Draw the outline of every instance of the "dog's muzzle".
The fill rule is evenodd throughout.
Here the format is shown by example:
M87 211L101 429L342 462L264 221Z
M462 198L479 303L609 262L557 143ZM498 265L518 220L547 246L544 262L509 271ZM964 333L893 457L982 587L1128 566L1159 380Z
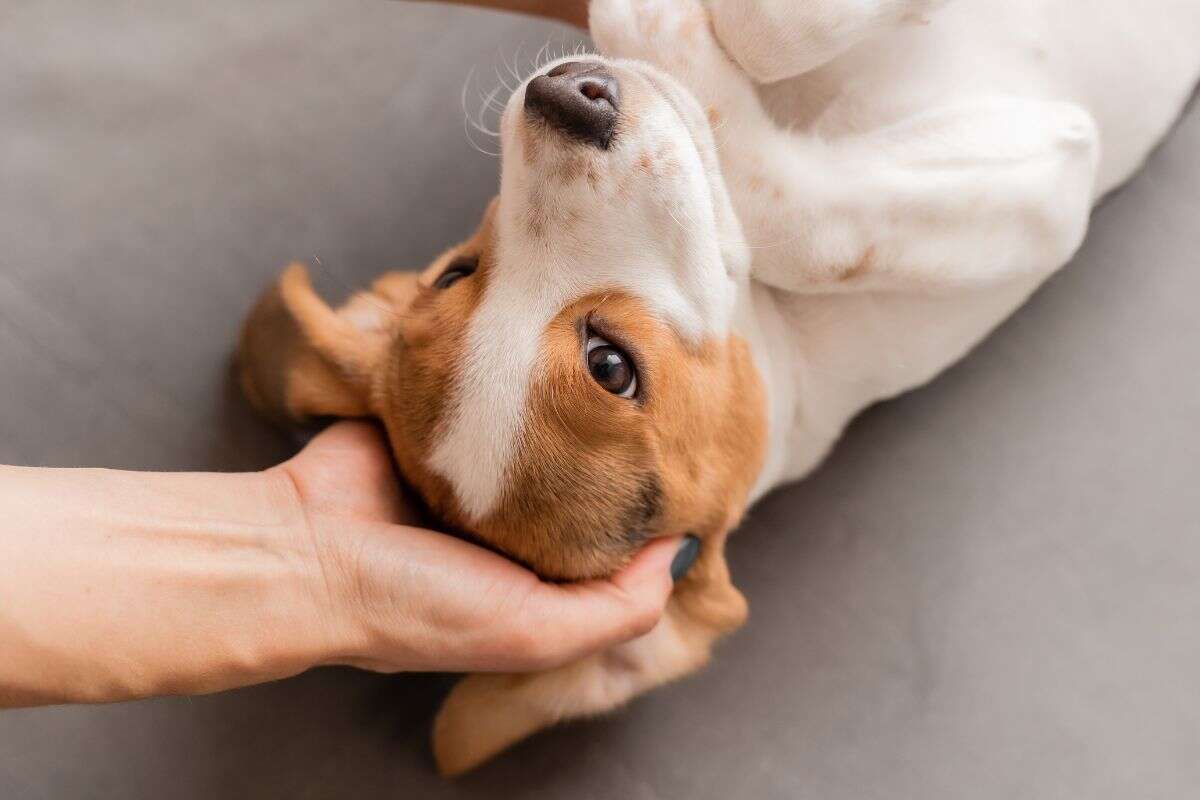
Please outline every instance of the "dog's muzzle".
M524 104L526 114L543 120L557 130L578 141L604 149L608 147L612 139L619 111L619 85L617 80L605 66L599 62L571 61L559 64L544 74L534 77L526 86Z

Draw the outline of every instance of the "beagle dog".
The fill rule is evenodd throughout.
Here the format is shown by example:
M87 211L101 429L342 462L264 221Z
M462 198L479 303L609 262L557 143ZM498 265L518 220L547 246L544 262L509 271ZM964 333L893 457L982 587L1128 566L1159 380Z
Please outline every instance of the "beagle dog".
M502 179L477 232L419 273L389 273L335 312L313 292L302 266L290 266L249 315L240 344L241 384L254 406L281 421L372 415L384 423L400 470L438 518L554 580L610 575L650 537L691 532L702 540L701 554L654 631L604 653L541 673L469 675L450 692L434 724L434 752L441 771L459 774L541 728L564 719L600 713L704 665L715 639L741 625L748 611L722 556L726 537L757 497L814 469L853 416L870 404L926 382L964 354L1024 300L1080 246L1094 201L1128 177L1168 129L1200 76L1200 4L1193 0L804 0L591 0L589 27L602 56L564 58L540 69L511 95L501 117Z

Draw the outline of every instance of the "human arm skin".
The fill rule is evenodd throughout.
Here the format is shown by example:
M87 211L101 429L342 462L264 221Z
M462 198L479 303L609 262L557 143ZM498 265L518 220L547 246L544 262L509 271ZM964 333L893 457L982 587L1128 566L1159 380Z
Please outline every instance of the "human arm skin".
M286 677L321 664L350 664L374 670L524 670L544 668L644 633L655 625L672 587L668 568L679 540L653 542L613 579L569 585L543 583L534 574L487 550L443 534L403 524L406 514L381 437L369 424L343 422L322 433L297 457L266 472L242 474L166 473L0 467L0 707L69 702L108 702L156 695L206 693Z

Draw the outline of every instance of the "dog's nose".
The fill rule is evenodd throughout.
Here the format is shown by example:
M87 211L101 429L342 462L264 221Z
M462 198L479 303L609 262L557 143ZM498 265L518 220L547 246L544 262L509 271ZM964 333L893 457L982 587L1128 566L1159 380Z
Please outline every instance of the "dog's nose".
M559 64L549 71L530 80L526 87L524 106L527 114L538 116L563 132L581 141L602 148L607 148L612 138L618 116L619 100L618 82L603 64L596 62L571 61Z

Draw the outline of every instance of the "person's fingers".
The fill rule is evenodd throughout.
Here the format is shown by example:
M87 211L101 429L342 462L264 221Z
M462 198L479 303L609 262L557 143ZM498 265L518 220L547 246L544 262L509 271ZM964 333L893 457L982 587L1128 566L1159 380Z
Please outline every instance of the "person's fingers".
M297 457L311 457L331 452L354 450L365 448L378 448L382 443L380 430L373 424L363 420L346 420L336 421L313 436L306 446Z
M415 523L419 519L414 507L406 501L402 485L398 480L384 433L377 424L359 420L342 420L334 423L316 435L304 449L279 467L290 475L309 509L334 515L347 515L405 524Z
M522 629L518 634L529 643L529 658L539 667L562 663L645 634L654 628L663 612L675 581L691 566L699 551L699 542L693 537L671 537L650 543L619 573L610 579L562 585L541 583L527 598L517 623Z

